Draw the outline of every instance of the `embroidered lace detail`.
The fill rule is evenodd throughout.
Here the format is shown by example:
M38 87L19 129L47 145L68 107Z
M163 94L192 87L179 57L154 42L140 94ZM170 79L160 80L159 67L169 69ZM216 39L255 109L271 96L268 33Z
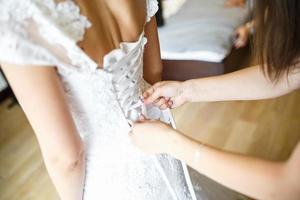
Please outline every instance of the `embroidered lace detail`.
M147 21L148 23L151 19L151 17L153 17L155 15L159 8L158 3L158 1L156 0L147 0Z
M6 61L12 61L18 64L27 64L50 65L52 66L59 65L65 68L73 68L73 70L86 70L96 68L95 64L76 46L77 42L83 39L86 28L90 28L91 24L85 16L80 15L79 7L72 1L68 0L59 3L55 3L54 0L8 0L10 1L0 0L0 23L1 27L0 32L0 40L3 47L1 52L0 59ZM69 60L63 60L57 56L50 50L49 46L53 47L58 45L64 49ZM36 29L36 33L31 33L35 27ZM8 52L4 52L3 48L8 50ZM48 47L45 47L45 43L47 43Z
M49 32L47 25L51 24L57 26L57 29L61 31L71 39L77 42L83 39L85 29L90 27L91 23L87 19L85 16L80 15L80 9L73 1L69 0L55 4L54 0L11 0L7 1L5 0L1 0L0 3L1 4L0 11L0 21L6 21L11 20L18 23L25 23L27 19L32 19L38 23L39 29L43 29L43 35L51 37L51 32Z

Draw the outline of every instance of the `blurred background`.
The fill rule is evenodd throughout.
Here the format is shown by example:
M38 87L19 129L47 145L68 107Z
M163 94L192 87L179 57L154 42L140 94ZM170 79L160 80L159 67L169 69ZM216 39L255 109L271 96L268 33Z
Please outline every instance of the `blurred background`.
M160 8L157 17L164 69L163 74L163 80L185 80L193 78L213 76L232 72L255 64L250 48L249 41L255 32L248 26L252 19L252 2L243 0L241 4L228 4L223 0L160 0ZM196 103L188 104L173 111L179 129L191 137L220 148L249 155L276 160L284 160L288 157L300 138L300 90L276 99L257 101L241 101L210 103ZM57 200L58 196L46 172L35 136L27 120L2 73L0 73L0 200ZM249 199L203 177L203 187L210 200L218 200Z

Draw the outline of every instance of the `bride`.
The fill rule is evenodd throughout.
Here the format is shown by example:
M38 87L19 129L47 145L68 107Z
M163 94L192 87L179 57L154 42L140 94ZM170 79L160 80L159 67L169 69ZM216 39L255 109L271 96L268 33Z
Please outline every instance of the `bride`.
M128 138L131 123L141 114L168 122L172 120L169 112L161 112L152 107L145 107L139 97L149 84L160 80L162 64L160 59L158 39L154 15L158 8L156 0L75 0L56 1L52 0L0 0L0 64L36 134L48 172L61 198L65 200L93 199L122 200L145 200L196 199L185 165L165 155L150 157L135 149Z

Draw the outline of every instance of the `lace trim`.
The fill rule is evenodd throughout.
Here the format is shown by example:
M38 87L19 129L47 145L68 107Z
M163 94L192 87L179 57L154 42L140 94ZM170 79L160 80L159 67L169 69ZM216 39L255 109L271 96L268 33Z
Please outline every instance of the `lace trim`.
M76 66L76 70L80 70L90 68L95 68L95 64L85 57L81 51L77 48L77 42L82 40L84 38L85 30L91 26L91 24L86 17L81 15L79 7L72 0L67 0L56 4L54 0L8 0L10 1L0 0L0 23L5 26L6 24L5 30L0 31L0 37L4 36L10 40L6 43L11 42L14 44L9 44L5 46L9 50L14 51L13 55L17 55L15 52L19 52L19 57L11 60L18 63L21 62L27 63L31 61L31 64L40 63L46 63L52 65L60 64L64 68L71 65ZM41 47L33 42L30 43L31 39L28 32L28 27L32 22L36 25L39 35L45 40L51 44L57 45L58 44L64 47L71 63L60 63L57 58L45 49L44 51L40 51ZM23 59L29 52L33 54L27 58L27 62Z
M68 0L58 3L53 0L0 0L0 23L9 25L8 34L6 30L0 30L0 36L6 36L11 41L14 41L14 45L5 45L9 50L21 52L20 58L12 60L27 63L29 62L24 62L25 58L33 64L38 63L45 63L55 65L59 64L65 68L65 66L75 66L76 70L83 71L88 69L93 70L97 68L97 64L77 46L77 42L83 40L86 29L92 26L92 25L85 16L81 15L79 7L72 1ZM24 42L29 40L28 34L26 28L28 25L28 19L32 20L36 23L40 35L51 44L58 44L64 47L71 63L62 63L50 52L45 49L44 51L40 51L41 47L35 44L28 42ZM117 62L124 58L142 39L146 43L146 39L142 32L139 41L131 43L121 43L120 48L112 51L104 57L104 66L108 66ZM158 2L155 0L147 0L147 21L150 21L150 18L155 15L158 9ZM12 36L8 37L11 33L16 33L14 39ZM33 54L28 59L28 54L29 52ZM32 62L35 58L36 62Z
M32 18L37 22L43 22L47 21L48 23L39 23L40 26L47 30L47 27L42 27L50 24L55 25L55 26L67 36L76 42L77 42L83 39L86 28L90 28L91 24L86 17L80 14L80 9L73 1L69 0L57 3L53 0L21 0L23 1L15 0L0 0L0 20L3 21L13 20L14 22L21 23L25 23L25 20ZM46 35L51 37L51 33Z
M158 1L156 0L147 0L147 21L148 23L151 19L151 17L153 17L155 15L159 8L158 3Z

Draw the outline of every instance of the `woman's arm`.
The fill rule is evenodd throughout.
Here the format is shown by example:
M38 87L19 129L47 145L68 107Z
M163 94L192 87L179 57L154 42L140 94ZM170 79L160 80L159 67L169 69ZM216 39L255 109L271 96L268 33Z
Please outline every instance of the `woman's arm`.
M201 173L225 186L244 194L257 199L283 200L297 200L300 196L300 174L299 172L300 162L292 159L287 162L274 162L246 156L220 150L210 147L202 145L181 135L178 135L176 140L181 144L181 148L178 148L178 145L171 145L171 150L169 153L175 157L183 161ZM300 146L299 144L295 152L299 158L300 155Z
M252 100L272 98L284 95L300 87L300 70L295 70L289 74L288 78L284 75L277 83L273 83L264 76L259 66L254 66L241 70L231 73L223 75L210 78L197 79L188 81L184 84L187 91L187 99L190 99L191 102L202 101L215 101L238 100Z
M161 60L159 42L157 29L156 20L154 16L146 26L145 29L145 34L146 36L148 41L145 47L144 58L144 76L145 80L151 84L153 84L159 81L161 81L162 73L162 64Z
M84 146L78 134L66 102L61 84L54 67L15 66L8 64L4 64L2 68L10 83L20 103L34 130L39 143L46 167L53 182L62 200L81 200L82 198L85 165L84 150Z
M288 76L283 76L277 83L273 83L264 76L259 66L254 66L228 74L212 77L195 79L182 82L177 82L171 81L161 82L156 84L145 92L144 96L146 104L152 103L160 99L159 105L163 108L172 106L173 107L179 106L186 102L202 102L217 101L240 100L252 100L272 98L286 94L300 87L300 69L298 68L290 72ZM171 103L162 99L163 98L171 98Z
M276 200L297 200L300 196L300 143L289 160L286 162L275 162L249 157L234 153L224 151L208 146L199 143L175 131L165 124L155 121L145 121L143 122L134 124L132 132L130 136L134 144L144 151L151 154L158 153L167 153L184 162L199 172L212 179L232 189L257 199Z

